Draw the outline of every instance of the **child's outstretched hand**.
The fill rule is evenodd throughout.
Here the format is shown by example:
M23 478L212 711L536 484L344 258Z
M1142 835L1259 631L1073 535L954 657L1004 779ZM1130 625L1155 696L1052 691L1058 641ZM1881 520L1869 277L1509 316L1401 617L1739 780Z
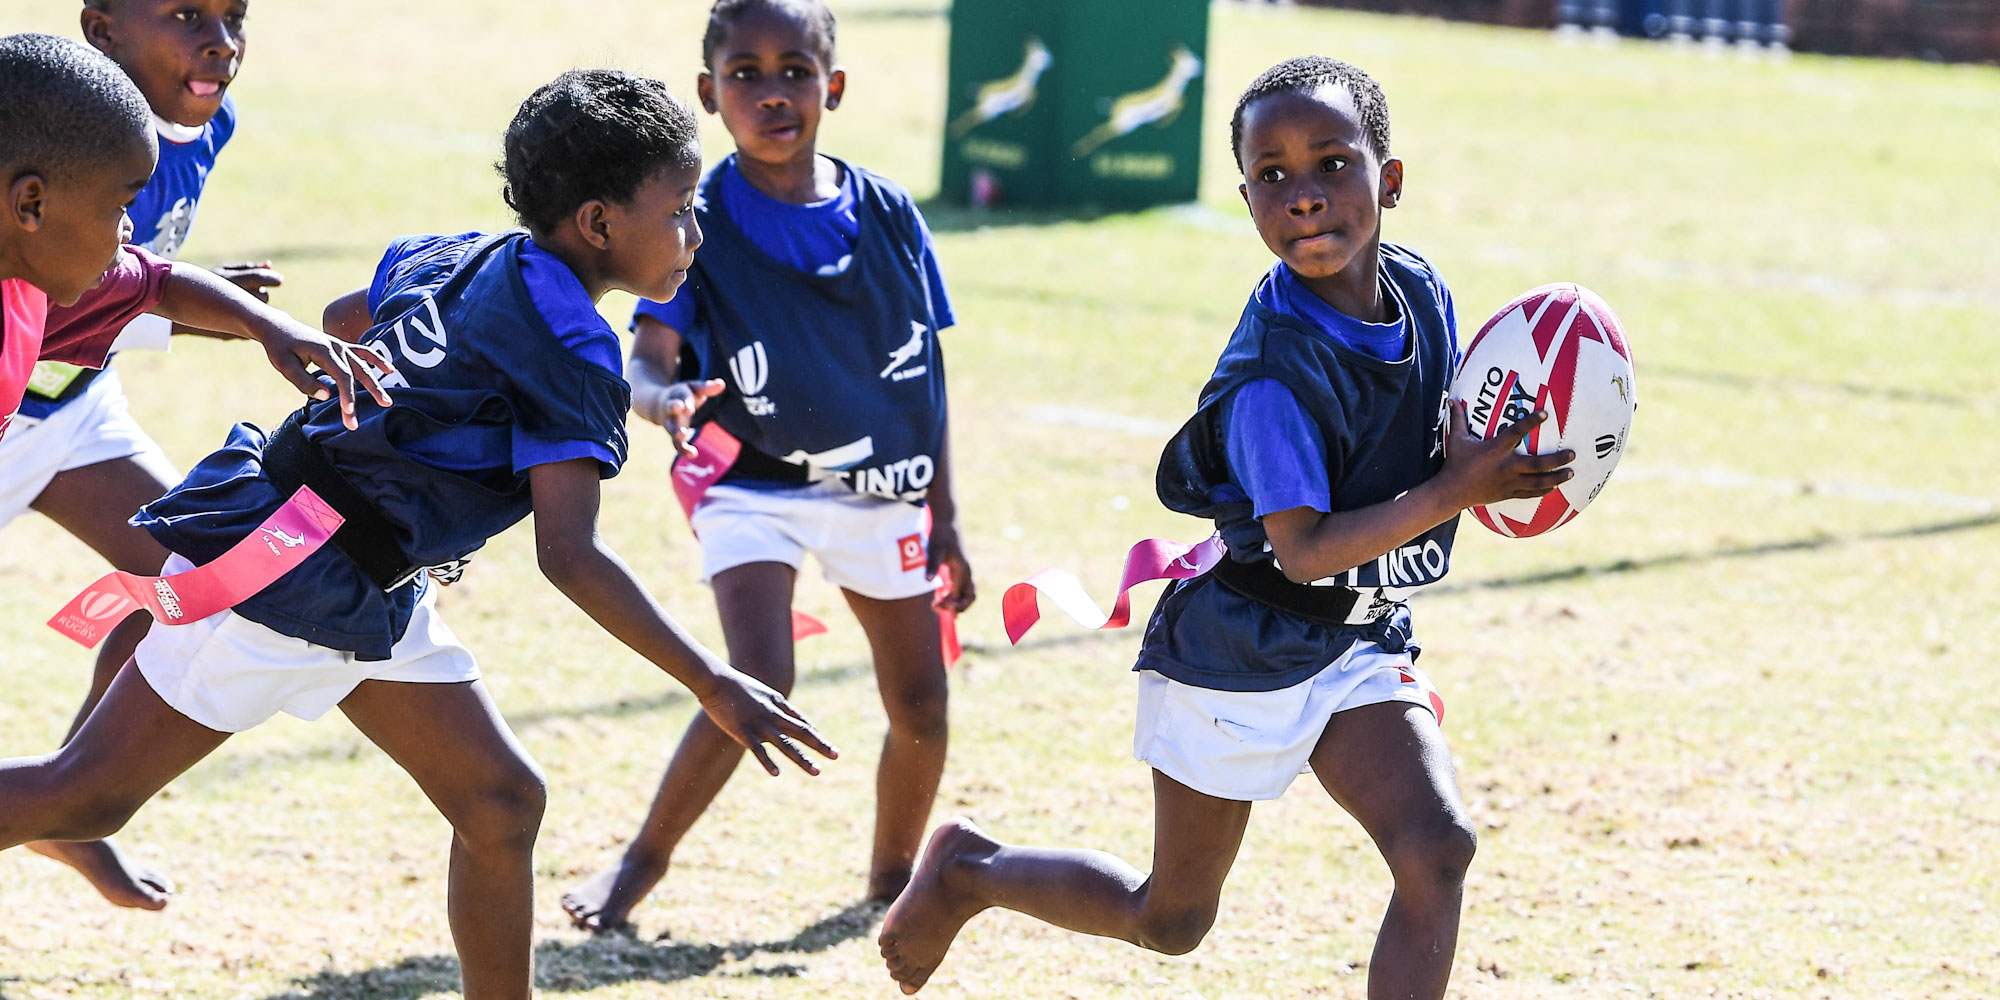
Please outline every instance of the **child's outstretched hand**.
M275 270L273 262L266 260L257 263L246 262L220 265L214 269L215 273L263 302L269 302L268 289L281 286L284 282L281 274Z
M391 406L391 399L377 378L395 373L393 363L373 349L339 340L301 323L279 310L265 309L248 324L248 337L262 344L273 367L291 383L317 401L332 398L337 392L344 425L351 430L358 428L354 407L356 383L366 389L382 407ZM333 383L331 390L322 377L307 370L316 365Z
M1450 434L1446 444L1446 461L1438 476L1453 504L1460 509L1511 499L1543 496L1573 477L1574 471L1565 467L1576 459L1575 451L1566 449L1544 455L1522 455L1515 452L1533 429L1549 419L1546 411L1537 412L1501 430L1492 439L1482 439L1470 432L1463 403L1450 406Z
M661 388L655 383L649 390L642 390L634 394L633 407L640 416L661 425L668 431L677 453L683 457L694 458L696 454L692 441L691 423L696 412L707 400L721 394L727 386L722 379L710 379L705 381L682 381Z
M933 604L940 609L962 614L975 602L976 594L972 570L964 554L956 526L939 520L933 524L929 537L926 576L931 579L937 578L941 571L946 573L947 587L936 596Z
M746 674L731 669L721 676L713 693L701 699L702 707L710 719L729 736L750 751L769 774L776 776L782 771L764 745L771 744L808 774L819 775L819 768L805 754L801 744L829 759L837 759L840 753L816 731L811 723L789 705L782 694Z

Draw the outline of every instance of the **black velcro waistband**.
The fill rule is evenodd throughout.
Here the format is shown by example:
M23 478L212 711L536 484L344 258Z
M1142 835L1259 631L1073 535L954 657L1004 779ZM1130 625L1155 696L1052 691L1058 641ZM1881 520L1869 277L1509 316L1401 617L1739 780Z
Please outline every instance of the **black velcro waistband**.
M1225 556L1211 571L1217 582L1238 595L1263 603L1316 623L1343 627L1361 623L1351 621L1356 606L1363 598L1363 592L1344 586L1317 586L1292 582L1273 561L1265 558L1246 564Z
M790 463L761 451L745 443L724 479L734 476L760 481L806 485L811 482L810 469L806 465Z
M308 486L346 520L331 536L330 543L358 567L384 593L399 588L426 568L415 564L397 542L394 527L368 499L328 461L319 448L307 439L302 429L306 408L294 412L269 436L262 457L264 472L286 497L303 485Z

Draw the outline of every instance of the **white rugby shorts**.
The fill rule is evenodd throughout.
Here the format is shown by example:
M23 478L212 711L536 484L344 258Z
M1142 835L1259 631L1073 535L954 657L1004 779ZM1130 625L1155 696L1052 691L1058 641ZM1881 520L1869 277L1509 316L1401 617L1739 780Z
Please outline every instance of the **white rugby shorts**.
M132 418L116 372L105 371L83 390L80 396L43 419L33 419L17 414L0 444L0 528L26 512L58 473L117 459L146 454L156 457L164 467L173 468L162 450Z
M825 578L836 586L876 600L898 600L929 593L935 585L926 576L925 510L913 504L860 495L833 480L791 489L757 490L718 484L709 490L690 520L701 546L703 583L729 568L771 560L801 570L806 553L811 553L821 566Z
M1374 641L1357 640L1349 650L1313 677L1289 687L1271 691L1233 692L1192 686L1151 671L1140 671L1133 755L1182 784L1210 796L1244 802L1280 798L1298 775L1310 770L1309 757L1335 713L1386 702L1405 702L1423 707L1441 720L1444 705L1431 681L1406 653L1387 653Z
M436 610L436 585L426 585L403 639L393 646L389 660L363 662L353 654L290 637L226 610L198 621L177 625L155 622L135 651L136 665L154 691L177 712L208 728L224 732L243 732L282 712L310 721L328 712L366 679L416 683L451 683L475 681L481 676L474 659ZM168 558L162 576L193 569L192 563L176 554Z

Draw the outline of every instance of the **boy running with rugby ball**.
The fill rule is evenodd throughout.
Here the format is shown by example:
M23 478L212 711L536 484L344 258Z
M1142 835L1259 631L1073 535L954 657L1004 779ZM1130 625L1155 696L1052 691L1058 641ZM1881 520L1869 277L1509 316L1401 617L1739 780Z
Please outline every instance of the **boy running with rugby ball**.
M1370 998L1441 998L1449 978L1458 926L1462 880L1476 845L1439 726L1444 704L1416 662L1407 596L1446 574L1458 512L1496 499L1544 494L1568 477L1569 452L1534 458L1513 453L1540 416L1482 442L1446 402L1458 350L1450 294L1433 265L1411 250L1381 242L1381 215L1402 197L1403 163L1390 155L1388 107L1376 83L1354 66L1321 57L1301 57L1270 68L1242 94L1232 121L1232 145L1245 179L1239 189L1265 245L1280 259L1254 292L1192 417L1165 448L1157 488L1168 508L1214 520L1229 553L1210 573L1170 585L1158 603L1136 660L1140 689L1134 754L1154 767L1156 837L1151 874L1100 851L1004 845L961 818L934 831L913 882L888 912L878 941L892 977L910 994L925 985L967 919L996 906L1172 955L1192 951L1210 929L1254 801L1279 797L1305 767L1377 842L1396 882L1369 967Z

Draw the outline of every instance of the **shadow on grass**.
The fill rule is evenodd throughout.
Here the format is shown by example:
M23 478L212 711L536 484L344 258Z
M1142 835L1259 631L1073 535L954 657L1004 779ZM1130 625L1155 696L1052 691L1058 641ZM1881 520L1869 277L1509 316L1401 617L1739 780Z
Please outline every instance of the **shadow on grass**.
M1601 564L1582 564L1509 577L1443 584L1427 589L1426 594L1445 594L1539 586L1591 577L1659 570L1720 560L1753 558L1829 549L1871 541L1891 541L1920 538L2000 526L2000 514L1989 514L1884 530L1842 535L1826 534L1805 538L1762 543L1724 546L1709 550L1674 553L1637 559L1623 559Z
M870 933L886 909L880 904L863 902L851 905L816 922L785 940L712 944L642 941L628 936L608 935L577 942L543 941L535 947L537 989L583 990L631 982L671 983L703 977L798 977L806 971L804 965L786 961L761 962L757 957L818 954ZM352 972L323 972L295 980L293 989L267 995L263 1000L411 1000L439 993L457 993L461 988L459 962L451 956L411 957L393 964Z
M1893 403L1918 404L1963 408L1973 408L1981 402L1969 396L1861 382L1831 382L1797 378L1789 375L1756 375L1647 363L1646 374L1650 377L1674 379L1749 390L1812 391L1833 395L1877 399Z

